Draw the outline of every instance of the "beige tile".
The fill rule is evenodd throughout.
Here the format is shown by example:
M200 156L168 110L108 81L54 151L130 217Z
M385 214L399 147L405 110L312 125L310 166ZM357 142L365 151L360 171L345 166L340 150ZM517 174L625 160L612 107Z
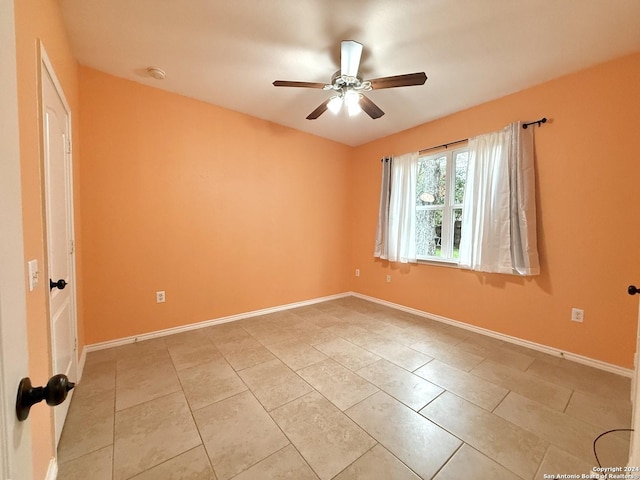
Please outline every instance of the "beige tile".
M317 392L312 392L271 412L272 416L294 445L317 474L323 480L330 479L376 444L375 441L351 420Z
M456 350L454 346L436 339L431 339L421 340L410 345L412 349L419 351L444 363L448 364L461 370L469 371L484 360L484 357L470 353L460 349Z
M595 465L595 461L589 462L568 453L562 450L554 445L550 445L535 477L536 479L541 478L554 478L557 474L578 475L582 478L588 478L580 476L591 473L592 469ZM543 475L549 475L552 477L546 477Z
M114 391L101 395L88 396L79 391L73 396L58 448L58 461L64 463L113 444L114 426L115 395Z
M177 456L132 478L131 480L217 480L214 474L205 451L204 447L201 445L195 448Z
M108 446L72 460L68 462L58 464L58 474L57 478L61 480L86 480L88 478L88 472L92 472L90 476L91 480L112 480L113 446Z
M416 341L425 341L434 340L438 342L448 344L452 346L456 345L464 341L467 337L471 335L468 331L432 320L423 319L419 325L423 328L414 331L416 332Z
M516 369L525 372L535 359L533 356L515 351L508 348L504 345L487 354L485 358L509 368Z
M111 361L91 362L86 362L84 368L82 377L80 381L76 383L74 394L75 395L81 392L86 396L99 395L104 395L110 392L114 393L115 389L116 375L116 360Z
M379 321L371 321L370 325L367 328L369 331L382 336L388 339L401 343L406 342L408 338L407 333L404 328L383 321L377 320Z
M335 477L334 480L420 480L420 478L387 450L378 444Z
M346 339L353 342L353 340L366 337L369 333L366 329L356 325L344 322L327 327L327 330L331 332L339 337Z
M337 338L317 345L314 347L344 366L354 371L371 364L380 359L380 357L341 338Z
M357 371L358 374L406 405L417 411L442 393L444 390L430 382L395 365L385 360L380 360L372 364Z
M267 346L276 343L288 341L292 341L296 339L296 335L287 329L274 327L265 322L244 327L249 333L263 345Z
M251 319L245 320L247 323L247 327L257 326L258 329L265 327L269 330L277 329L291 331L291 328L301 323L300 317L290 310L282 310L284 311L275 312L255 317Z
M576 419L564 413L549 408L543 405L511 392L495 410L495 414L529 431L568 452L587 461L593 460L593 441L601 433L601 429ZM621 465L627 461L628 444L620 438L612 435L608 440L613 443L599 444L604 456Z
M629 428L631 424L632 412L632 406L630 401L625 397L617 399L608 398L604 398L577 391L573 393L565 411L568 415L601 428L603 431L615 428Z
M111 363L115 363L117 360L117 348L105 348L107 349L96 350L89 352L87 352L85 360L85 368L89 367L88 366L106 362Z
M222 354L209 340L205 343L186 344L172 345L168 346L169 352L175 368L177 371L216 360L222 358Z
M318 480L317 476L296 450L290 444L282 449L256 464L247 470L232 479L234 480Z
M217 347L235 370L241 370L271 360L275 358L272 353L268 350L253 337L249 336L231 340L217 344Z
M322 302L314 305L316 308L326 313L339 316L341 314L343 314L351 308L350 306L355 304L348 302L343 304L337 301L328 301L326 302Z
M113 353L116 354L118 373L129 369L135 369L142 365L152 364L157 359L168 358L168 351L163 337L142 341L137 341L133 343L113 348Z
M305 320L318 327L325 329L329 327L341 324L343 321L333 315L318 310L315 314L305 314Z
M466 444L464 444L443 468L434 478L434 480L452 480L471 479L475 478L480 479L503 480L520 480L520 477Z
M289 442L265 410L250 392L245 392L221 401L194 412L194 417L218 480L226 480L243 471L286 446Z
M274 359L237 372L245 383L246 383L263 406L269 411L286 403L307 394L313 390L305 381L278 359Z
M339 338L335 334L324 328L318 327L310 322L305 322L306 325L304 329L295 332L297 340L313 346Z
M543 360L537 358L526 371L530 374L535 375L545 380L565 387L606 398L614 399L629 398L630 386L631 379L564 359L554 358Z
M482 378L496 385L515 392L523 396L560 411L564 411L571 396L572 392L570 389L548 382L540 378L518 370L509 368L487 360L479 365L471 371L472 374Z
M376 387L365 380L361 376L357 375L350 370L331 359L327 359L300 370L297 373L324 396L341 410L345 410L378 391Z
M460 396L473 403L487 410L492 411L508 393L507 389L498 386L469 373L455 368L436 360L416 370L416 374L445 389Z
M322 313L321 311L317 309L315 304L310 304L312 305L307 305L295 308L290 311L300 317L304 319L315 316Z
M214 340L214 343L218 349L223 355L227 356L228 354L241 352L254 349L259 347L263 347L261 343L247 333L244 336L236 335L235 334L229 338ZM212 336L209 332L210 339Z
M220 358L219 359L181 370L178 373L181 384L186 397L192 410L198 409L215 402L232 396L248 389L240 378L224 359Z
M449 458L461 444L459 440L417 413L383 392L378 392L345 412L380 443L416 473L424 478L431 478Z
M116 380L116 410L119 411L161 397L169 393L181 391L181 387L174 366L167 352L166 355L155 355L152 362L147 358L141 360L137 369L132 366L121 370L121 362L119 362Z
M370 326L379 322L363 313L356 311L352 309L346 309L340 314L339 318L350 325L357 326L366 330L369 330Z
M486 358L506 344L504 341L474 332L468 332L466 338L462 341L456 344L457 348Z
M324 354L310 345L296 339L296 340L268 345L267 347L272 353L293 370L298 370L328 358Z
M213 343L217 346L221 344L245 338L250 336L248 332L241 327L241 322L230 322L204 328L203 331Z
M354 339L354 343L370 351L407 370L412 371L429 362L433 358L396 342L390 341L382 337L369 335L363 339Z
M532 478L545 453L548 443L534 434L507 421L449 392L445 392L419 412L420 413L487 456L523 478L528 479Z
M211 344L211 341L208 337L205 329L195 329L169 335L164 337L164 343L169 351L173 347L184 345L191 345L191 346L207 344Z
M124 480L166 461L201 444L201 440L188 407L187 402L182 392L176 392L127 409L116 413L115 422L114 467L114 480Z

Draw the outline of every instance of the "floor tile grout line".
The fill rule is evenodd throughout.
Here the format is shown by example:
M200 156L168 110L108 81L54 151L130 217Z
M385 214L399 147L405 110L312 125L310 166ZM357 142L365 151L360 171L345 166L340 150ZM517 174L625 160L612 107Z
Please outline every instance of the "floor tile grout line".
M466 444L483 455L510 472L514 473L516 476L520 477L520 475L516 474L511 469L483 451L466 440L455 434L434 420L419 412L417 412L426 419L438 427L442 429L462 442L463 445ZM552 443L537 436L536 434L513 423L506 419L498 417L518 428L526 431L547 444L545 450L545 454L551 444ZM540 462L536 471L540 468L540 466L544 459L544 453L541 458ZM465 401L465 399L452 392L448 392ZM491 414L493 412L487 412Z
M452 461L455 456L464 446L464 445L468 445L468 444L460 439L461 443L445 462L441 465L439 469L432 475L431 479L435 479L442 470L444 470L447 465Z

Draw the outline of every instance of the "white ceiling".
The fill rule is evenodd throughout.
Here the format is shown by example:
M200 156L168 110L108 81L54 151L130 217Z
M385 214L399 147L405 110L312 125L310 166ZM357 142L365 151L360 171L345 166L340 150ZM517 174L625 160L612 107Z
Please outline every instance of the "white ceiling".
M640 0L60 0L75 56L81 64L113 75L185 95L353 146L358 145L625 54L640 51ZM387 114L373 121L364 112L355 118L325 112L317 121L304 118L331 94L320 90L271 86L274 80L293 80L328 83L339 66L340 42L349 38L365 45L359 74L365 79L424 71L428 78L425 85L373 91L366 94ZM166 70L166 80L160 81L148 77L146 67L153 65Z

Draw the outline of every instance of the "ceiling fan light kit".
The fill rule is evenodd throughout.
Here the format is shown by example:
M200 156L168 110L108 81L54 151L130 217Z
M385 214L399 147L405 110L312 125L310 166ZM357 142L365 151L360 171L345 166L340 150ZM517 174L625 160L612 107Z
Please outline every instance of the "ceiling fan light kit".
M328 109L335 114L341 110L342 104L346 104L349 116L355 116L363 110L373 119L379 118L385 114L374 102L361 93L375 89L393 88L405 86L422 85L426 82L427 78L424 72L378 78L373 80L364 80L358 76L358 72L363 48L362 44L351 40L341 41L341 70L333 75L329 84L316 83L312 82L288 81L278 80L273 82L274 86L298 87L307 88L316 88L337 93L325 101L305 118L311 120L316 119Z

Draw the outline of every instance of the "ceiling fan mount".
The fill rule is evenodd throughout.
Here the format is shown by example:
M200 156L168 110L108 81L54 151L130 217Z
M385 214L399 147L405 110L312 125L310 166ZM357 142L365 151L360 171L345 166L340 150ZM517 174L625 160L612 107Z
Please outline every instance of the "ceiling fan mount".
M359 76L342 75L340 70L337 70L331 78L331 83L325 84L323 88L324 90L343 91L347 89L358 91L368 91L372 90L371 81L365 81Z
M346 104L350 115L356 114L363 109L372 119L379 118L385 114L378 106L362 93L376 89L393 88L405 86L422 85L426 82L427 78L424 72L377 78L372 80L364 80L358 74L363 45L351 40L341 41L341 69L334 73L329 84L311 82L289 81L278 80L273 82L273 86L316 88L337 93L325 101L305 118L311 120L316 119L328 109L336 113L340 110L342 104Z

